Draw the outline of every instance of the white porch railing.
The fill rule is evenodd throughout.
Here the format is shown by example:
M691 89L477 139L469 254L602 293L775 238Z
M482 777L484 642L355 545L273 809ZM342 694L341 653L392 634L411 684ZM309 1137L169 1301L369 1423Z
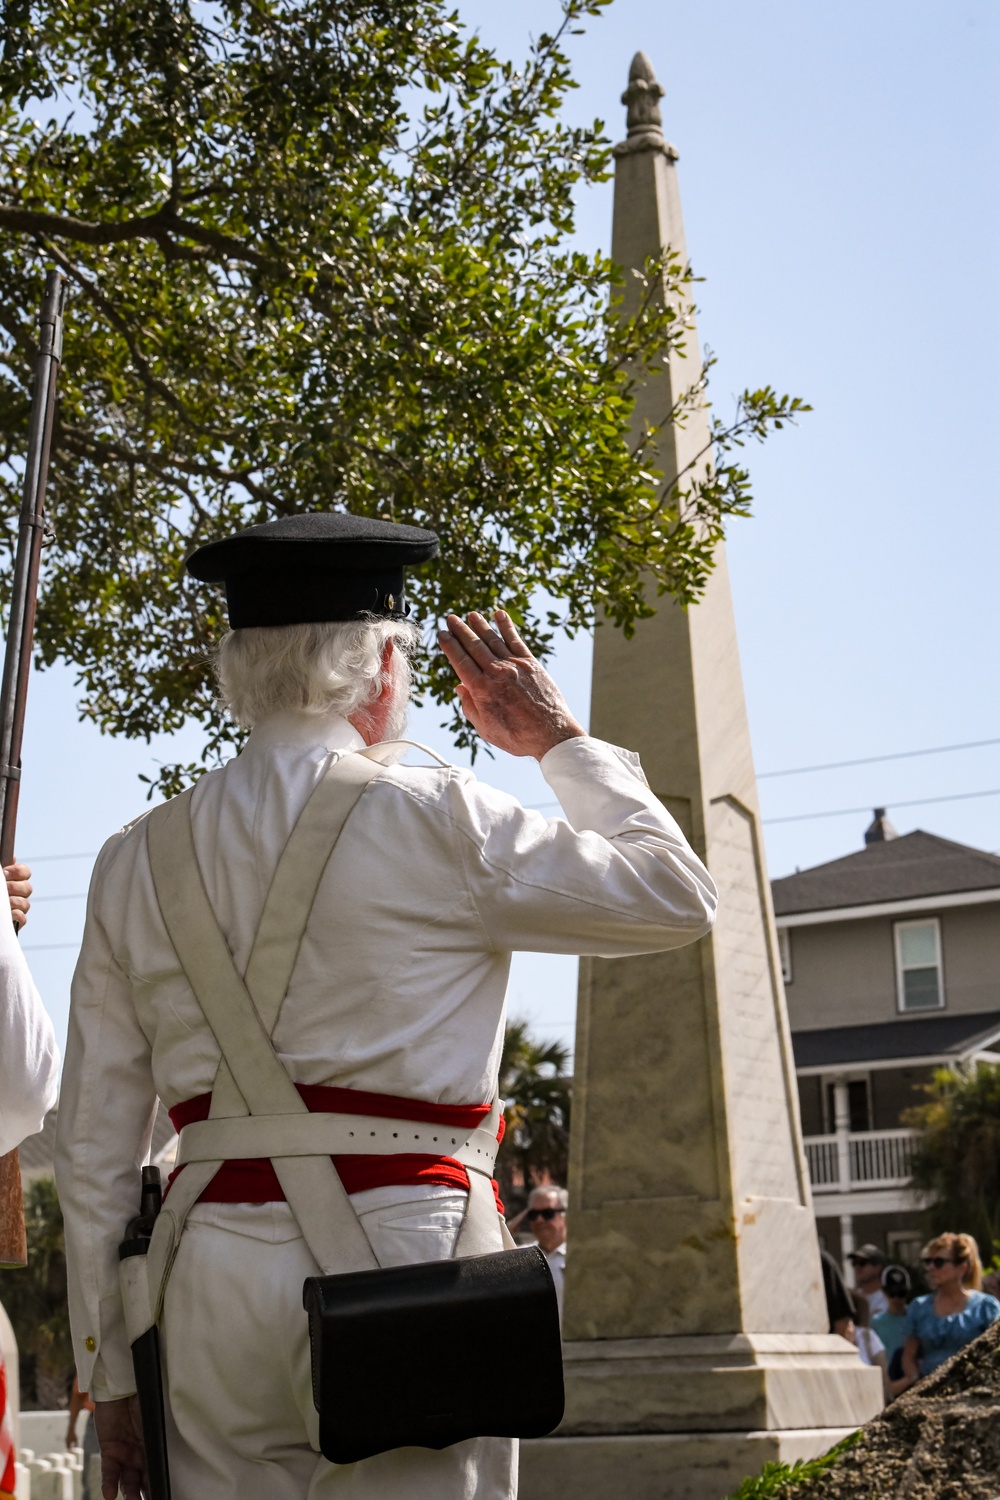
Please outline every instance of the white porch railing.
M902 1129L858 1133L840 1133L806 1138L804 1142L814 1194L844 1192L856 1189L906 1186L910 1180L910 1165L916 1131Z

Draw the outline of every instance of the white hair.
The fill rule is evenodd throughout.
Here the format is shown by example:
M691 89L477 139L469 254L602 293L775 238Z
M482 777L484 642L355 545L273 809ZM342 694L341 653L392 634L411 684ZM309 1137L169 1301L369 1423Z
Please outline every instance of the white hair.
M529 1195L528 1206L533 1206L533 1201L542 1195L556 1194L558 1206L563 1211L568 1209L569 1196L566 1188L553 1184L537 1185Z
M358 715L377 700L388 680L396 680L397 715L386 738L396 738L396 720L404 724L411 679L410 658L418 639L415 627L404 621L372 618L340 622L244 628L228 632L218 645L215 660L219 704L243 729L250 729L263 718L278 711L296 710L318 715ZM382 659L387 642L395 644L389 678L383 670Z

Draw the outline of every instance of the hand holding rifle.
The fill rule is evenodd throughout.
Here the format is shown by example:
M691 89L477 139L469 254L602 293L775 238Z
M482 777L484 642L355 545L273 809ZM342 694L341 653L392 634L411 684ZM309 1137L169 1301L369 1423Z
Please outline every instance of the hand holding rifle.
M146 1464L141 1416L138 1395L95 1403L95 1420L101 1455L101 1493L104 1500L117 1500L120 1493L127 1500L143 1500L151 1494Z
M18 933L25 924L30 907L30 897L32 893L31 872L29 866L19 863L14 863L5 868L4 872L13 923Z

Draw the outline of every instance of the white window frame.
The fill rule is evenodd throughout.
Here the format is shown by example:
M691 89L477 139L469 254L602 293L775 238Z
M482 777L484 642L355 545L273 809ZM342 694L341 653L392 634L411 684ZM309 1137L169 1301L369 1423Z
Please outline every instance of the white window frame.
M900 1014L914 1015L932 1012L937 1009L944 1009L946 1005L940 920L937 916L896 922L893 927L897 996L897 1007ZM936 1006L916 1007L907 1007L905 1003L904 970L901 948L901 933L909 928L932 926L934 930L937 959L939 1001ZM915 966L908 967L930 967L926 965Z
M792 948L790 931L786 928L777 928L780 960L783 980L785 985L792 984L794 976L792 962Z
M906 1265L916 1265L920 1255L922 1246L925 1242L925 1237L918 1230L901 1230L889 1231L886 1236L887 1247L890 1263Z

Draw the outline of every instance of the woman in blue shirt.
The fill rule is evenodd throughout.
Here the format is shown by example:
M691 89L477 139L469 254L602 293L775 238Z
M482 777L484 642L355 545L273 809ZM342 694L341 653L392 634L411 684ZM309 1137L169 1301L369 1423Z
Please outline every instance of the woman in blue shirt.
M970 1235L947 1233L933 1239L923 1252L923 1263L932 1292L911 1301L906 1315L902 1361L905 1376L893 1385L893 1394L898 1395L970 1343L1000 1317L1000 1301L982 1291L982 1270L976 1241Z

